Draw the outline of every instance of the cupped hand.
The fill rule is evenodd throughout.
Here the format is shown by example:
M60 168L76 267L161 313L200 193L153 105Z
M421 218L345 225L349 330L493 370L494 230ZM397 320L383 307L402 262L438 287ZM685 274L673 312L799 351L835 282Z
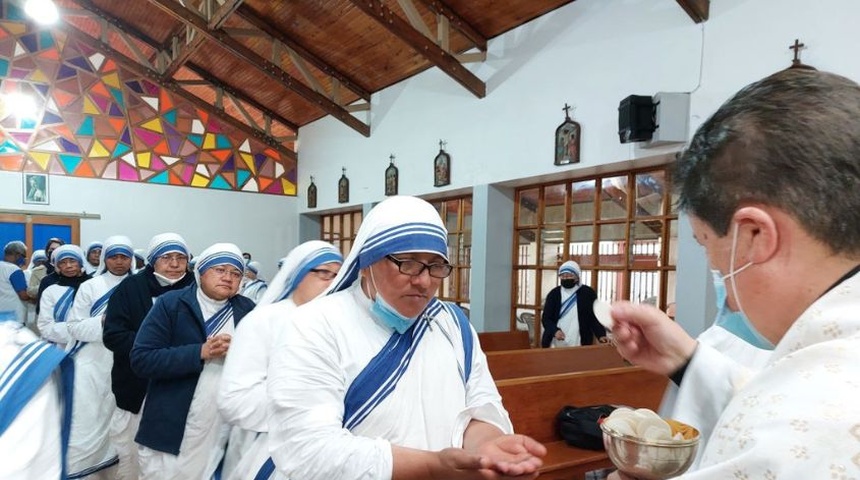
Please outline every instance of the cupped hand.
M675 372L691 358L696 348L697 342L685 332L681 326L672 320L656 307L644 304L632 304L628 302L617 302L612 305L613 329L613 340L620 354L634 364L663 375L669 375Z
M547 452L544 446L528 436L515 434L498 436L484 444L477 450L480 454L491 462L490 469L505 476L498 478L515 477L536 478L539 469L543 464L542 458Z

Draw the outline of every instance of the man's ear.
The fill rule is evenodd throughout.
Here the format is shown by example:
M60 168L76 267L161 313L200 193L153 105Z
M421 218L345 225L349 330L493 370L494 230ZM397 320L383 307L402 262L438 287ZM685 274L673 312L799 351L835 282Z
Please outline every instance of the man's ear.
M759 206L749 206L738 209L732 218L737 225L738 231L736 254L736 266L741 266L749 262L756 264L762 263L775 256L779 248L780 237L778 223L768 210ZM730 235L735 234L730 231Z

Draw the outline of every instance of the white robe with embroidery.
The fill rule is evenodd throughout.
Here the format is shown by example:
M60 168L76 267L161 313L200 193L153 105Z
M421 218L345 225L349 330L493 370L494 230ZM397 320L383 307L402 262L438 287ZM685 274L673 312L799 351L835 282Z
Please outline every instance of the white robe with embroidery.
M67 329L71 339L68 349L74 349L78 342L87 342L74 355L75 373L73 417L68 459L70 475L86 470L99 468L114 461L118 456L109 438L110 424L116 406L111 387L110 373L114 355L102 343L103 315L91 316L92 306L106 293L121 282L126 276L119 277L107 272L83 283L77 292L73 306L68 316Z
M756 375L750 376L749 371L706 345L701 345L689 366L682 383L708 381L725 395L711 395L708 400L717 406L724 398L730 398L717 423L705 449L699 469L682 477L690 480L734 478L795 480L860 478L860 341L860 273L840 284L810 306L790 328L772 353L767 365ZM723 379L722 383L715 385L713 379ZM734 397L729 393L740 387Z
M270 456L268 449L268 402L267 383L269 364L275 341L285 323L289 321L295 305L290 299L257 308L245 317L236 329L225 363L218 400L219 408L224 419L242 432L232 432L228 447L228 455L225 459L225 468L232 453L240 457L229 479L234 480L253 479L261 467ZM276 471L273 478L285 478Z
M62 411L55 375L41 387L23 409L0 438L0 479L60 479L61 469L61 437L60 422ZM0 322L0 372L5 371L22 347L38 339L29 329L23 328L16 322Z
M489 371L475 331L471 329L474 345L470 380L464 387L460 371L464 356L456 321L443 312L437 315L418 344L409 366L394 390L351 432L342 427L345 395L350 385L372 358L386 345L393 331L370 316L370 303L357 282L350 288L298 307L284 325L273 351L269 373L268 389L270 397L269 447L278 470L290 478L306 480L391 479L393 463L391 445L430 450L462 446L464 432L472 418L493 424L505 433L512 433L512 426Z

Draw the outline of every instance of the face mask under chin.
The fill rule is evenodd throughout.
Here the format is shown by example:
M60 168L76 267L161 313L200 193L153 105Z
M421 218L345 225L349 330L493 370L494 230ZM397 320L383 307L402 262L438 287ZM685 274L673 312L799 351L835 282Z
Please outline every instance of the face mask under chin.
M162 286L172 286L180 281L184 278L186 274L184 274L176 279L172 279L160 274L157 272L153 272L158 282Z
M409 318L399 313L395 308L385 301L376 285L371 268L369 276L376 293L371 308L371 312L375 317L386 325L401 334L405 333L415 322L416 318Z

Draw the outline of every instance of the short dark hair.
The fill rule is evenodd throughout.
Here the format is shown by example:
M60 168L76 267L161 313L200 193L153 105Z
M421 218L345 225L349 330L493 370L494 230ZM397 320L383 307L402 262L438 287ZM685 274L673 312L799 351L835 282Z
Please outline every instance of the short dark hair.
M860 157L860 86L852 80L832 73L802 69L787 69L747 86L728 101L698 129L687 149L678 156L674 171L674 185L679 195L679 208L699 218L722 236L728 233L733 214L741 205L759 203L779 208L795 218L810 236L829 246L833 253L860 254Z
M4 256L15 255L19 255L26 256L27 252L26 244L20 241L9 241L4 247Z

